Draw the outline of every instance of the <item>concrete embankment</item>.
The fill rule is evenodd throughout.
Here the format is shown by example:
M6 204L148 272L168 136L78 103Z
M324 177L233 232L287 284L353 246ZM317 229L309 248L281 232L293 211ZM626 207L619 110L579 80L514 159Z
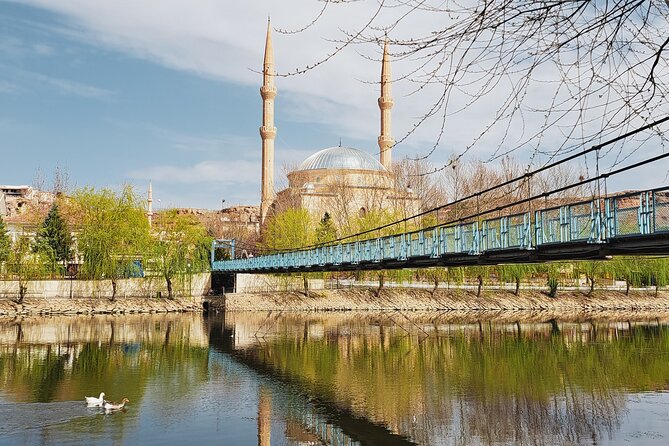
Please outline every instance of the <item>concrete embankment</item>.
M595 291L592 295L579 291L562 291L553 299L542 291L524 290L517 296L506 290L490 290L477 297L475 292L467 290L438 290L432 294L431 290L390 288L382 290L379 294L374 289L352 288L347 289L310 291L308 296L300 292L247 293L228 294L224 297L179 297L174 299L133 297L119 297L113 301L106 298L27 298L20 304L11 299L0 299L0 317L13 317L51 315L198 312L204 309L236 311L290 312L342 311L365 312L385 312L389 311L466 313L473 312L518 312L525 311L550 313L563 317L578 317L584 314L620 312L645 313L649 315L669 312L669 292L663 291L657 294L653 291L633 291L628 295L619 291Z
M669 310L669 292L663 291L656 295L654 291L633 291L628 295L619 291L595 291L592 295L578 291L562 291L554 299L540 291L522 291L518 297L513 292L502 290L486 291L478 298L475 292L464 290L437 290L434 294L430 290L412 289L383 289L379 295L372 289L357 289L324 290L313 291L307 296L301 292L228 294L223 298L210 299L207 303L210 308L232 311L395 311L500 311L545 311L560 314L577 314L585 312L610 311L629 311L660 312Z
M25 296L31 298L38 298L49 299L65 297L76 298L91 298L108 299L112 297L113 288L110 280L30 280L25 283L26 288ZM116 297L154 297L158 295L164 296L168 295L165 280L159 277L146 277L142 278L118 279L117 284ZM211 287L211 275L207 273L198 273L187 277L183 280L173 279L174 293L178 296L200 296L207 295ZM19 282L14 280L0 280L0 297L17 298L19 293Z
M172 299L160 298L118 298L113 301L105 298L51 298L47 299L39 298L27 298L20 304L10 299L0 299L0 317L11 317L59 315L94 314L119 314L183 312L202 311L202 304L200 296L191 298L178 298Z

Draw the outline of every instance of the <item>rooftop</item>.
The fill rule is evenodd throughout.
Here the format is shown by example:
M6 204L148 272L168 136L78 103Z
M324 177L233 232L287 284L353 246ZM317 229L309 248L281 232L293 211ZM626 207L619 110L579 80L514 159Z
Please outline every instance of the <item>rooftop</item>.
M354 148L338 146L327 148L313 154L305 159L298 168L298 171L322 169L356 169L363 170L384 171L386 170L380 162L367 153Z

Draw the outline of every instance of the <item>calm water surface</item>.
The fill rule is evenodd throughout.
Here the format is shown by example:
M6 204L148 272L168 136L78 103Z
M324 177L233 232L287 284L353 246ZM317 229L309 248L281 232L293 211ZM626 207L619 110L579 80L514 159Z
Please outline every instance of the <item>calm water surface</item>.
M547 321L539 315L494 316L476 315L466 317L391 313L368 316L333 313L302 315L290 314L230 313L223 315L139 315L0 320L0 445L39 444L114 444L335 445L364 444L375 445L602 444L669 445L669 326L661 321ZM103 391L113 400L130 399L127 410L110 413L84 406L83 397Z

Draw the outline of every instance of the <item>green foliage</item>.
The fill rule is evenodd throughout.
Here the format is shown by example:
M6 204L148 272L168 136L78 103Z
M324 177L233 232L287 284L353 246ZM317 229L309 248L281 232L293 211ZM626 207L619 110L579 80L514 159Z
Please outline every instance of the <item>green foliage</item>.
M500 280L505 283L515 283L515 294L518 295L520 290L520 284L528 279L536 269L535 265L523 264L514 264L510 265L503 265L498 268L500 276Z
M549 289L549 296L553 298L556 297L559 284L557 277L553 275L549 275L547 279L547 285Z
M0 263L8 259L11 251L11 240L8 233L5 223L0 215Z
M84 277L95 279L111 279L114 297L116 290L116 280L124 276L125 272L132 268L133 261L141 257L147 250L149 238L149 227L143 206L131 187L126 185L119 194L107 189L96 190L92 188L87 188L76 191L73 195L74 212L79 223L78 248L84 260L81 272Z
M453 283L457 285L464 283L465 277L465 267L447 267L447 280L449 283Z
M73 241L67 224L60 213L57 203L54 203L37 233L35 241L34 248L48 263L52 272L55 272L55 266L56 262L64 262L72 258L72 251Z
M599 260L592 260L594 261L579 262L574 266L573 274L576 279L580 278L581 272L585 275L590 287L588 292L591 293L594 291L597 278L603 277L611 267L606 262Z
M351 226L355 233L364 232L384 225L399 220L403 218L399 212L394 212L384 209L372 209L361 215L354 217ZM384 229L361 235L358 239L361 240L385 236L408 231L415 229L408 223L402 223L402 224L390 226Z
M337 238L336 229L333 221L329 213L326 212L323 217L320 221L318 226L316 230L316 241L319 243L324 243L329 242Z
M18 281L19 289L16 301L19 303L23 302L27 289L27 281L41 278L45 275L43 265L38 256L32 252L29 236L20 236L12 246L9 255L7 263L7 270L11 277Z
M156 267L166 282L169 297L173 298L173 278L178 277L182 278L192 275L192 273L206 270L209 265L209 249L211 245L211 240L205 228L197 219L190 215L179 214L175 209L160 213L155 221L155 232L151 250L152 258L156 263Z
M434 284L433 293L438 289L439 283L447 281L448 277L448 269L441 267L434 268L429 268L419 272L424 279Z
M295 249L306 246L313 245L316 241L316 236L313 229L313 219L306 209L298 208L300 209L289 209L269 218L263 236L263 245L266 250L274 251L288 249Z

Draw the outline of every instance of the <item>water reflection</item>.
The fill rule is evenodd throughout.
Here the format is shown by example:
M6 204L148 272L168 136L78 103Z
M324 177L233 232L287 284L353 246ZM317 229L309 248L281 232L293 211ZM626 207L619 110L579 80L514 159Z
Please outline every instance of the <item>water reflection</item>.
M112 316L11 320L0 321L0 444L71 443L129 443L181 444L194 441L210 442L223 438L231 444L343 445L362 444L398 445L419 444L581 444L622 443L640 438L663 444L668 434L669 328L665 320L592 320L565 322L530 314L500 315L404 314L393 312L373 315L231 313L209 317L195 314ZM127 396L132 402L127 413L106 414L85 408L82 396L102 391L118 401ZM653 395L652 404L643 395Z
M422 444L515 444L598 443L614 439L627 412L627 395L631 392L665 390L669 376L669 331L664 323L591 321L566 323L552 320L544 323L499 322L495 320L455 321L448 317L409 317L397 314L380 315L373 318L341 316L289 316L229 314L225 323L236 359L279 380L290 382L320 404L326 412L344 412L349 419L365 420L369 426L382 425L395 437ZM372 443L382 436L360 437L353 432L352 438Z

